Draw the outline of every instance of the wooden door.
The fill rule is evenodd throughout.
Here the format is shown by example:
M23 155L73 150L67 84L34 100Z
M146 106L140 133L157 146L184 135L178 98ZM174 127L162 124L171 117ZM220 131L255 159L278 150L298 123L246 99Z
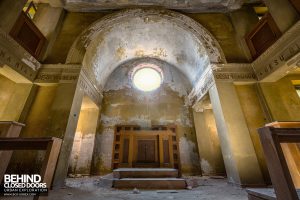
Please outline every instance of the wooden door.
M155 127L151 130L140 130L132 128L128 129L121 127L116 128L114 145L113 150L113 168L127 167L131 168L132 167L160 167L175 168L180 170L179 150L178 146L178 142L176 134L176 128L174 127L158 126L160 127Z
M154 140L138 140L137 142L138 146L137 157L137 163L155 163L155 152L156 154L155 145L156 141Z

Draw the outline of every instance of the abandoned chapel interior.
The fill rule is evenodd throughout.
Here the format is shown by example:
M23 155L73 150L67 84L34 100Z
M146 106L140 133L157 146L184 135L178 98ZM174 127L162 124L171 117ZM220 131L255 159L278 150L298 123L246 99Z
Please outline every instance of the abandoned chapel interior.
M300 200L300 121L300 0L45 0L0 0L0 183L5 186L5 174L39 174L48 189L47 195L37 195L24 197L0 195L0 199L36 199L62 200L127 199L246 200Z

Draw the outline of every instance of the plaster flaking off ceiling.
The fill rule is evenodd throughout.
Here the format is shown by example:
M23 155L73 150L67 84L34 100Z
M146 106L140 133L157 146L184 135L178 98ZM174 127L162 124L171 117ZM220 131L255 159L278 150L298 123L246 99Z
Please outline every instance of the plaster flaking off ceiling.
M64 6L67 10L72 11L93 11L115 9L130 8L134 7L149 6L157 6L169 9L175 9L192 12L221 12L233 10L238 9L245 3L249 3L249 0L64 0Z
M193 85L210 63L222 63L226 62L224 55L218 43L208 31L199 24L186 16L172 11L148 9L131 9L107 16L96 22L83 32L72 46L68 54L67 63L77 63L81 62L93 81L96 87L102 90L108 78L113 71L122 64L131 60L139 58L154 58L165 62L175 67L185 75Z
M209 63L209 59L206 51L199 40L187 31L164 19L154 16L149 17L147 22L142 18L138 17L129 19L125 22L113 27L109 30L95 37L88 46L84 60L84 66L86 66L92 70L96 76L99 85L104 86L106 79L114 69L124 62L135 58L148 57L157 58L165 61L176 67L186 75L193 82Z

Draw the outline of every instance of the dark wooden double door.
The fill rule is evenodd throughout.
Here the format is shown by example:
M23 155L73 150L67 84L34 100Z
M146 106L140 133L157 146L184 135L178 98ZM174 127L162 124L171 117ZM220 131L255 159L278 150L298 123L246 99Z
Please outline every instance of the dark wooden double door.
M157 141L152 139L153 140L145 140L141 139L137 141L137 153L136 164L145 164L156 165L156 154L158 153L156 149L157 144L156 146Z

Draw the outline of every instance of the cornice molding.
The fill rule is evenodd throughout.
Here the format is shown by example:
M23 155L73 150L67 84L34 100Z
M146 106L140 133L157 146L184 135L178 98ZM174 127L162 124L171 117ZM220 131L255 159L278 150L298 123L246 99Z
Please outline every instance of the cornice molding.
M192 90L188 96L189 102L192 104L202 99L209 90L211 86L213 86L217 80L217 82L223 81L230 82L257 82L257 78L251 65L251 64L228 63L228 64L210 64L195 84Z
M43 65L37 76L37 77L34 83L39 84L58 84L63 83L76 84L84 91L85 95L89 96L99 107L100 105L103 97L101 91L98 90L96 86L93 85L89 76L86 72L86 71L81 65L73 64L46 64L48 65Z
M278 69L283 67L286 68L286 65L289 61L293 57L300 52L300 20L295 25L286 32L269 48L251 64L259 80L266 81L275 81L287 74ZM275 71L280 72L280 74L276 74ZM274 72L274 78L271 76ZM290 69L284 69L287 71Z
M101 103L103 98L102 92L98 90L96 86L91 82L89 76L84 68L83 67L80 73L79 82L79 84L80 88L84 90L84 93L88 96L100 107L101 107Z
M78 80L81 69L81 65L60 64L59 64L51 64L47 65L43 65L39 72L35 81L35 83L39 84L44 83L76 83Z
M207 93L210 88L215 82L213 74L212 65L208 66L199 79L195 84L192 90L188 96L189 104L193 105L193 104L197 102Z
M251 64L237 63L230 63L226 64L215 64L213 68L213 72L214 78L216 81L229 81L240 82L238 81L247 82L255 82L257 81L257 77L253 69Z

